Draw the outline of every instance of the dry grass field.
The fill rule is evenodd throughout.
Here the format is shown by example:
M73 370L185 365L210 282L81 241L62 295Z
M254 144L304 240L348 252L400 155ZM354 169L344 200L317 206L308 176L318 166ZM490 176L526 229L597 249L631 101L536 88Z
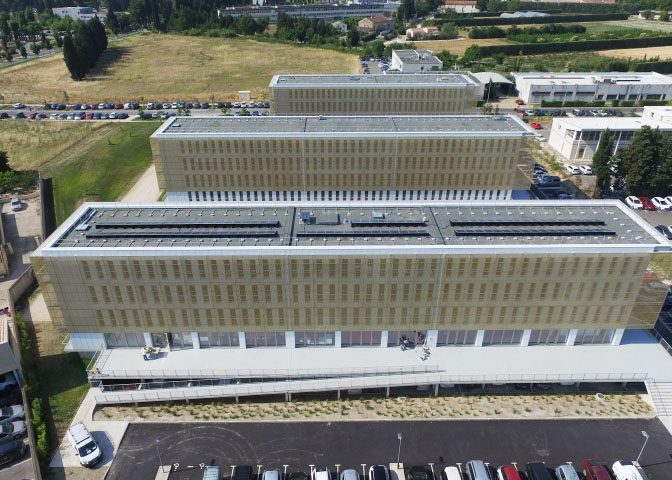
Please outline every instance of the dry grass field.
M321 73L356 72L359 67L357 56L328 50L279 44L257 42L249 39L228 39L152 34L132 36L111 44L87 79L78 83L71 80L60 55L40 61L3 69L0 73L0 102L38 103L48 101L90 102L113 101L140 101L232 99L239 90L252 90L255 98L265 98L272 75L278 73Z
M427 49L431 50L436 53L446 50L453 54L461 56L468 47L474 44L481 46L500 45L510 44L514 43L504 39L499 38L489 39L481 39L459 38L460 39L446 40L438 40L416 41L414 42L418 48Z
M662 60L672 58L672 45L668 46L652 47L641 48L608 50L597 52L601 55L613 57L639 59L643 59L645 58L650 59L657 56Z

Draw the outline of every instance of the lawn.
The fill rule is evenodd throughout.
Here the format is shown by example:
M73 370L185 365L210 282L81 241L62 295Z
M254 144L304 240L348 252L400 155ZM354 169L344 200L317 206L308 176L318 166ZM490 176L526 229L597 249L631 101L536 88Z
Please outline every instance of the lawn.
M152 34L131 36L113 43L99 60L99 64L83 82L71 81L61 55L0 70L0 103L24 102L66 101L73 102L189 100L233 99L239 90L252 90L254 98L267 98L268 85L273 75L279 73L338 73L357 72L359 65L357 55L321 49L274 43L259 42L249 39L231 39Z
M7 151L12 168L19 170L39 169L55 157L63 153L82 140L108 124L104 122L76 122L54 121L23 121L3 120L0 124L0 150Z
M504 45L515 43L503 38L485 39L457 38L459 39L447 40L438 40L416 41L412 42L419 48L431 50L436 53L446 50L453 54L462 56L468 47L474 44L481 46Z
M152 160L149 137L158 126L160 122L124 122L109 125L100 129L68 151L52 160L44 169L45 174L53 176L57 220L59 224L73 212L81 202L86 200L99 201L115 201L129 190L133 183L151 164Z

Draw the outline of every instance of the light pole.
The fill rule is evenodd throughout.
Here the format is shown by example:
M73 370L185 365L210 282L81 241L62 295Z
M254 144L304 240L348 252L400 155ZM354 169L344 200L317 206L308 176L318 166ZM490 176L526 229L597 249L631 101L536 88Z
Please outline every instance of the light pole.
M645 431L641 431L642 434L645 439L644 443L641 450L640 451L638 457L637 455L636 463L639 463L640 458L645 448L648 441L649 437L648 433Z
M399 442L398 448L397 467L398 468L399 468L400 460L400 454L402 438L403 438L402 433L397 433L397 437Z
M160 466L162 473L165 473L164 470L163 462L162 461L159 446L159 438L155 439L155 443L159 460Z

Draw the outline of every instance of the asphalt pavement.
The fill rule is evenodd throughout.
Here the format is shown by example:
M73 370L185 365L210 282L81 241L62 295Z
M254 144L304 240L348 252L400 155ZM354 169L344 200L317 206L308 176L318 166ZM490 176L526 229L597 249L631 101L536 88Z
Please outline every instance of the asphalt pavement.
M513 462L521 466L530 461L544 461L550 468L571 460L577 467L585 457L610 465L617 460L635 460L643 444L642 430L651 436L640 462L654 480L672 479L672 437L658 419L625 419L615 420L436 421L286 422L264 423L166 423L158 424L136 423L129 426L106 480L126 480L130 478L154 478L159 465L159 454L164 465L180 465L169 478L183 480L201 478L200 464L220 466L227 477L231 474L231 465L250 465L283 470L283 465L288 465L287 473L298 470L310 472L310 464L336 471L335 464L340 464L340 469L355 468L361 472L361 464L386 464L397 461L398 433L402 433L401 460L407 467L432 462L437 473L448 465L481 459L497 466Z

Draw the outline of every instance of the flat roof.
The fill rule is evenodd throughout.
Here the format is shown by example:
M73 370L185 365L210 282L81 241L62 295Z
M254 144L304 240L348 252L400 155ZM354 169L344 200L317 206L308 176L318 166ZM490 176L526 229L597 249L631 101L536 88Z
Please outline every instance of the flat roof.
M610 80L616 84L672 84L672 79L656 72L557 72L550 73L537 72L510 72L516 82L520 80L537 85L550 85L554 84L563 85L592 85L600 83L606 83L606 80Z
M399 58L399 59L405 63L413 64L436 63L442 63L433 53L431 50L418 50L408 49L406 50L393 50L393 54L396 54Z
M517 117L512 115L438 115L436 116L285 116L243 117L171 117L151 136L157 138L173 138L183 136L229 137L265 137L273 135L285 137L319 137L348 136L365 137L375 135L376 137L423 136L483 136L487 137L506 136L532 136L535 132Z
M649 126L653 128L658 128L662 131L672 131L672 124L663 122L652 118L632 117L563 117L563 118L553 118L553 127L557 124L565 128L578 131L591 130L602 131L608 129L611 131L617 131L630 130L635 131L641 129L642 126Z
M437 86L454 88L479 85L469 73L449 72L436 74L431 73L423 74L344 74L292 75L286 74L276 75L272 78L269 87L274 88L294 88L298 87L329 88L341 87L345 88L362 87L398 88L402 86L416 87L421 86Z
M668 251L671 247L653 228L619 201L535 201L387 203L360 202L336 206L328 203L281 203L265 205L219 204L172 204L128 205L121 203L95 203L83 205L40 247L39 251L120 249L126 251L173 250L179 253L189 248L227 249L237 247L260 254L264 251L292 248L331 247L338 251L351 246L360 249L385 247L380 251L389 252L391 247L437 247L451 251L465 248L473 254L473 247L508 247L519 252L533 246L552 252L558 246L576 246L645 247L650 252L654 246Z

